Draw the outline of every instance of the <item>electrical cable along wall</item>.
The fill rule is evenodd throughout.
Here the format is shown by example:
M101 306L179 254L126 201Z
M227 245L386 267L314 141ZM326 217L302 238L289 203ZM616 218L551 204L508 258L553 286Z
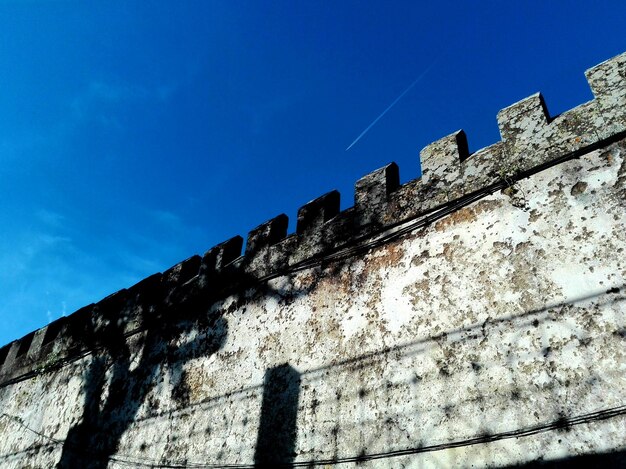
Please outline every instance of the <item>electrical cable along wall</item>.
M0 349L0 466L5 467L291 467L341 464L374 467L527 467L548 459L556 464L624 464L626 385L624 378L626 271L626 53L587 71L594 99L558 116L550 116L539 93L497 113L502 140L470 155L462 130L429 145L421 152L422 178L399 185L399 169L393 162L356 182L354 206L341 212L336 190L301 207L295 233L287 235L287 217L282 214L251 231L242 255L243 238L237 237L80 310Z

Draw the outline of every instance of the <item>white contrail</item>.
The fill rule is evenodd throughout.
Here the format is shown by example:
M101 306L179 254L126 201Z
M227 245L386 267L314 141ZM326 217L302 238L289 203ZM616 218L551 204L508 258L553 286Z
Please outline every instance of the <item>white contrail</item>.
M345 151L347 151L359 141L379 120L410 90L429 72L433 65L432 63L423 73L419 75L417 79L410 84L381 114L359 134L357 138L347 147Z

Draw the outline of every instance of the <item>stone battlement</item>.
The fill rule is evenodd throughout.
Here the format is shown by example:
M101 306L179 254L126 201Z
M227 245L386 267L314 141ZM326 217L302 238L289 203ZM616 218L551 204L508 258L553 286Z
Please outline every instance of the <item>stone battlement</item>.
M288 217L282 214L258 226L248 234L245 250L242 255L243 239L237 236L208 250L203 257L194 256L161 273L150 276L135 285L104 298L21 338L0 349L0 386L5 386L47 369L58 367L107 342L107 331L112 323L128 336L144 329L153 321L167 321L168 314L181 315L173 306L195 301L197 297L217 299L228 293L288 272L329 260L343 250L351 249L387 231L462 203L482 194L501 188L544 168L583 154L622 138L626 133L626 52L588 70L586 76L595 98L557 116L550 116L541 94L537 93L500 111L497 115L502 140L470 154L465 133L460 130L429 145L420 152L422 177L400 185L398 165L392 163L368 174L356 182L354 206L340 212L340 193L332 190L298 209L296 233L287 235Z

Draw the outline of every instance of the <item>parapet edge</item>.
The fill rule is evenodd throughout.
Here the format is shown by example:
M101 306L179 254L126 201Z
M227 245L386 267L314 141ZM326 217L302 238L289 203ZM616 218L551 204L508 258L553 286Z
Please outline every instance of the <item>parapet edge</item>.
M577 152L583 152L626 132L626 52L585 71L594 99L552 118L541 94L537 93L499 111L496 116L502 140L470 154L465 133L461 129L428 145L420 153L422 176L400 185L398 165L391 163L356 181L354 207L339 211L340 193L332 191L302 206L298 211L296 233L287 235L288 217L282 214L260 225L249 232L245 251L242 256L243 238L236 236L208 250L203 257L193 256L163 272L152 275L127 289L123 289L0 348L0 387L20 375L27 377L35 371L44 371L60 360L94 347L107 338L111 324L118 325L126 336L145 327L167 308L202 292L213 292L207 297L213 299L299 265L309 259L322 256L354 241L430 212L449 202Z

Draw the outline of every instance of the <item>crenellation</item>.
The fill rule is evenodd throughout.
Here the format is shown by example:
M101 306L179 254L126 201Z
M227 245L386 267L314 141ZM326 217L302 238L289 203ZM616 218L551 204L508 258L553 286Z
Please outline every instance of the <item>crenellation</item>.
M38 348L32 347L34 337L40 331L34 331L27 334L23 337L14 342L12 347L7 356L7 362L12 372L15 370L19 372L26 372L31 368L37 357Z
M5 353L4 364L1 370L2 377L10 377L14 372L15 368L19 368L16 364L16 359L20 345L20 340L18 339L6 345L5 347L7 350Z
M122 320L120 326L124 333L130 333L135 330L140 329L144 324L156 319L158 302L162 301L161 295L162 291L163 274L156 273L135 284L126 291L124 303L120 313Z
M615 100L626 98L626 53L622 53L585 71L586 78L593 93L595 98L599 101L605 104L614 103L620 104L621 102Z
M64 351L68 354L76 353L91 347L95 346L93 334L92 318L92 314L95 307L95 302L81 308L70 315L59 336L61 340L59 342Z
M445 198L445 193L435 193L433 197L429 199L429 194L427 190L429 186L423 183L423 179L414 179L403 184L395 191L390 195L389 206L389 212L394 215L398 222L414 218L421 214L426 213L432 208L446 202L446 200L441 198L438 194L443 194Z
M603 126L603 122L600 116L597 101L590 101L555 117L554 117L550 125L554 129L553 134L548 137L548 139L552 145L550 154L556 157L560 155L579 150L602 140L599 131Z
M10 350L11 346L11 343L8 344L0 348L0 375L2 375L2 370L8 354Z
M111 321L115 320L118 312L122 309L126 302L128 290L124 288L114 293L109 295L97 302L96 302L92 312L91 319L95 327L105 327Z
M334 217L322 226L322 233L321 238L325 251L330 251L341 246L354 237L363 230L363 226L358 223L357 218L359 214L354 206L341 211Z
M164 274L156 273L138 282L134 285L128 288L126 294L127 302L133 305L145 303L146 299L151 299L158 295Z
M8 344L8 351L6 354L3 368L1 374L3 380L16 374L26 373L33 366L34 362L29 359L28 354L34 333L33 331L23 337Z
M202 256L193 256L160 274L153 275L126 290L121 290L42 329L1 349L0 358L4 369L17 369L22 356L29 355L26 342L35 359L42 360L50 353L65 355L71 351L82 350L99 341L98 335L114 327L128 334L142 327L145 321L158 317L163 305L180 300L180 294L195 294L202 290L210 290L214 295L247 283L254 282L315 257L324 255L381 230L429 213L459 198L482 190L502 181L506 182L574 152L580 152L626 131L626 53L587 70L586 75L595 99L551 118L541 93L536 93L498 112L497 119L502 140L470 154L465 131L459 130L428 145L420 152L422 176L400 186L398 165L391 163L359 179L355 185L354 206L341 211L339 191L331 191L303 205L298 211L295 233L287 235L288 217L282 214L260 225L249 232L244 254L242 256L243 238L236 236L210 249Z
M265 222L249 232L244 255L245 270L248 275L261 277L265 275L273 268L269 262L270 258L270 251L276 244L287 236L288 218L284 213L276 217Z
M626 114L623 109L626 109L626 52L589 69L585 73L588 82L598 104L599 114L602 120L602 125L598 127L599 131L599 136L604 139L616 134L626 131Z
M550 125L551 119L545 104L543 97L539 92L500 111L497 116L498 124L507 157L508 163L515 164L520 168L530 168L541 163L540 158L550 158L551 156L545 152L553 143L549 137L553 134L554 126Z
M519 140L523 142L540 141L545 139L544 130L549 124L551 119L542 94L538 92L507 107L501 110L497 114L498 125L502 140L506 142L515 142Z
M287 264L292 265L319 254L329 248L326 242L325 229L325 225L340 213L340 192L333 190L309 202L301 207L298 211L296 230L297 240L293 249L288 255L289 259Z
M241 253L243 245L243 238L238 235L227 240L208 250L203 256L199 274L201 275L207 275L211 273L221 271L225 266L241 256Z
M209 466L213 467L306 466L352 463L365 467L534 467L534 463L613 467L604 457L623 463L624 420L623 351L626 265L621 254L626 243L626 215L623 209L626 132L606 133L606 123L623 123L626 107L612 107L623 97L624 55L591 71L597 98L551 118L539 93L497 113L503 139L470 155L462 129L427 146L420 153L422 176L400 185L398 167L393 162L356 182L354 206L340 211L340 194L334 190L300 207L295 232L287 234L287 217L282 214L250 231L243 256L243 237L237 236L100 300L0 348L1 467L10 467Z
M27 356L29 350L35 334L35 332L31 332L19 340L19 346L15 357L20 357Z
M249 232L245 252L245 257L253 256L268 247L276 243L287 236L288 218L285 214L281 214L261 224Z
M28 361L33 362L37 361L42 353L42 348L43 342L46 332L46 327L34 331L31 340L26 356Z
M428 186L431 193L444 193L446 202L462 194L462 186L463 182L460 176L460 168L462 163L470 156L466 134L462 129L454 133L440 139L427 146L421 150L420 155L421 170L422 174L421 180L423 184Z
M122 289L104 298L95 304L89 316L85 316L88 333L91 332L94 342L97 346L120 347L122 343L118 333L119 329L130 326L124 308L128 299L128 289Z
M42 340L42 346L46 346L56 340L63 328L67 322L67 317L63 316L44 327L45 333Z
M502 179L502 174L512 174L518 171L519 166L519 162L509 158L504 143L500 141L487 147L485 147L471 154L461 165L460 176L463 185L462 194L468 194L486 187Z
M234 266L238 259L243 259L242 255L243 239L241 236L235 236L215 246L207 251L202 258L197 278L189 280L192 285L189 286L190 294L201 295L203 291L207 294L217 296L221 295L232 276L232 271L239 271Z
M338 214L340 210L340 192L333 190L311 201L299 208L297 218L296 233L299 235L309 235L313 232L319 232L320 226Z
M202 259L199 255L195 255L175 265L163 272L161 282L170 287L183 284L198 274L201 266Z
M38 331L39 334L34 341L38 350L36 358L43 362L49 361L49 357L55 356L58 352L58 347L61 342L60 338L64 328L67 324L68 318L64 316L52 322Z
M193 279L199 280L199 275L202 259L199 255L195 255L167 269L162 275L158 289L158 295L152 301L153 306L157 311L157 317L153 319L160 321L169 317L173 312L171 306L177 304L181 304L189 300L188 295L190 291L188 283Z
M364 176L355 183L355 200L354 207L356 214L356 225L362 229L366 228L371 229L373 225L379 226L384 223L387 208L390 194L400 187L399 178L399 169L397 164L393 162Z
M543 96L541 92L537 92L510 105L500 110L497 114L497 119L502 139L507 140L511 135L514 139L518 132L526 132L548 124L551 119ZM533 121L527 121L525 116L531 116L536 119Z
M301 239L301 238L293 232L282 239L272 246L268 247L267 254L267 264L262 271L257 271L257 274L266 275L281 271L287 268L290 263L290 259L293 253L297 252Z

